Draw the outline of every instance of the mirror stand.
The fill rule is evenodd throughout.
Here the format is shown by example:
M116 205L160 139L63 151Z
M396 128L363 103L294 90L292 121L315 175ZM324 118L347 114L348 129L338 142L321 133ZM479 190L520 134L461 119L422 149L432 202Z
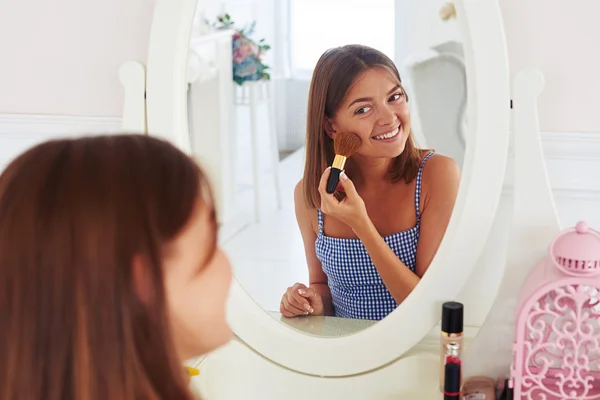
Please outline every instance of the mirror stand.
M513 193L512 216L510 226L510 238L507 248L507 258L504 276L498 291L495 302L477 337L465 354L465 374L482 374L490 376L507 376L512 357L516 307L519 297L521 287L529 272L539 261L547 256L547 250L549 245L560 231L560 226L549 181L543 152L538 120L537 99L544 87L544 79L542 73L536 70L525 70L517 74L513 82L513 116L514 170L512 175L513 183Z
M124 101L121 124L121 130L125 132L147 134L146 100L145 102L146 92L146 69L144 64L136 61L127 61L119 68L118 75L120 81L124 89Z

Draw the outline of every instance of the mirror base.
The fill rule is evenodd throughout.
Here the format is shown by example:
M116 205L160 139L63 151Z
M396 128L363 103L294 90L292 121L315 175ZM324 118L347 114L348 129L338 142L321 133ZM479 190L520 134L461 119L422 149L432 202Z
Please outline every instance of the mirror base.
M210 400L225 400L257 397L263 400L279 400L284 398L290 400L321 399L335 400L360 399L405 399L438 400L441 395L438 389L439 375L439 326L435 327L422 342L406 353L404 357L388 365L373 371L348 377L330 378L301 374L284 368L267 360L238 340L234 340L230 344L206 357L200 368L200 375L192 379L193 385ZM479 329L465 326L465 344L467 347Z

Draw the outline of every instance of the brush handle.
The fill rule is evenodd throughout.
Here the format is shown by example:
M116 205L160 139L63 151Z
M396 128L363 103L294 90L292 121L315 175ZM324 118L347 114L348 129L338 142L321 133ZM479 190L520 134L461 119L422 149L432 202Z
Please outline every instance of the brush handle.
M332 167L330 171L330 175L329 175L326 188L326 192L329 194L333 194L338 186L340 173L342 172L342 170L334 167Z

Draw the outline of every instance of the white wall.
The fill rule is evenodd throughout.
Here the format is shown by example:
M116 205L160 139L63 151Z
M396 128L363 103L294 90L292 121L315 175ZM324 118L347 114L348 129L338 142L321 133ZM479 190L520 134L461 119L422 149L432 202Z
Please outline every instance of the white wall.
M118 67L124 61L132 59L145 60L152 14L155 0L108 0L89 2L70 0L56 0L52 2L37 0L1 0L3 6L0 15L0 47L4 61L0 65L0 113L51 114L76 115L117 116L121 114L123 95L117 76ZM596 77L600 67L600 54L597 50L600 32L596 19L600 12L600 2L596 0L500 0L505 21L512 74L525 67L538 67L546 76L547 86L540 100L540 120L542 130L566 132L600 132L600 115L597 111L599 105L600 81ZM259 34L266 34L273 41L274 30L265 26L265 21L275 20L268 10L275 0L257 0L259 12ZM427 10L436 14L442 0L419 0L417 13L422 16ZM422 37L438 38L439 28L422 25L417 30ZM237 0L240 5L247 0ZM236 11L230 10L235 18ZM217 0L208 0L214 4Z
M33 140L27 132L35 133L35 142L75 126L90 131L115 130L122 109L123 93L117 78L118 67L124 61L132 59L145 60L154 0L107 0L92 2L57 0L50 2L39 0L0 0L0 48L3 52L0 70L0 167ZM549 156L566 162L552 165L550 176L568 176L573 187L565 188L557 180L555 186L566 195L564 207L573 200L598 203L600 186L594 173L600 160L600 155L585 150L596 149L600 132L599 96L600 90L600 54L597 49L600 36L600 26L593 22L600 13L600 0L500 0L504 17L512 74L526 67L540 68L546 77L546 88L540 99L540 122L542 131L558 133L551 139L570 154ZM274 44L275 37L273 4L275 0L256 0L255 16L258 20L258 34ZM224 0L234 19L240 21L248 17L250 0ZM86 116L98 116L94 119L48 119L24 116L17 118L1 114L40 114ZM441 0L418 0L418 15L437 14ZM422 26L416 32L422 38L438 40L443 29L433 23L433 27ZM220 11L219 0L206 0L214 13ZM572 220L582 208L573 208ZM580 131L593 133L582 138Z
M117 74L119 66L127 60L145 61L153 9L156 0L113 0L91 1L65 0L46 1L38 0L0 0L0 47L3 61L0 65L0 114L30 114L120 116L122 112L123 93ZM256 0L256 16L261 22L257 27L257 35L273 40L274 35L273 24L273 0ZM247 0L225 1L227 9L237 21L249 20L250 14ZM212 11L220 10L220 0L200 0ZM267 62L272 62L272 55L266 55Z
M536 68L541 70L546 78L546 86L539 103L541 129L545 131L572 132L600 132L600 115L597 111L600 106L600 76L600 53L598 49L600 42L600 25L596 22L600 11L600 0L499 0L503 15L508 46L510 69L513 77L524 68ZM413 2L397 0L397 34L396 61L399 62L412 51L437 44L441 41L459 39L455 21L442 22L438 15L439 9L447 0L420 0Z
M128 60L146 60L152 13L155 0L112 0L92 1L70 0L0 0L0 48L2 52L0 67L0 113L49 114L107 116L120 116L123 103L123 94L117 75L120 64Z
M600 78L598 74L600 70L600 25L597 20L600 13L600 0L500 0L504 19L509 52L511 73L513 77L520 69L534 67L540 69L546 77L546 85L539 102L540 114L540 128L545 131L600 132Z

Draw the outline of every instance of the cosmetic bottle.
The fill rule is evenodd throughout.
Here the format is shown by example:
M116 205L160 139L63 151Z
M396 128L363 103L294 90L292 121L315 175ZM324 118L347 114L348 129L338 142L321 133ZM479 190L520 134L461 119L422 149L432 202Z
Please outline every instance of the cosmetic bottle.
M463 346L463 304L456 302L447 302L442 305L441 333L440 344L440 384L439 382L440 391L443 391L444 385L444 375L446 359L449 343L455 343L458 347L458 351L457 358L460 360Z

